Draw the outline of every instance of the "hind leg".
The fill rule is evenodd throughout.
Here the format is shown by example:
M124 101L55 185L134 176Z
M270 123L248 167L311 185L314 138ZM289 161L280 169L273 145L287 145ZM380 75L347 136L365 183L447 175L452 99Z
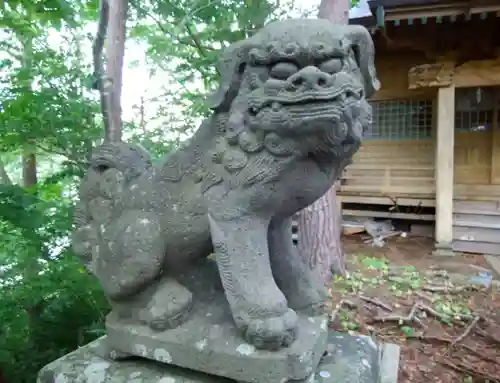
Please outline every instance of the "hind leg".
M101 227L102 247L97 258L95 272L101 283L105 292L119 312L124 312L125 316L137 318L141 322L148 325L153 329L160 330L177 326L189 311L192 303L192 293L174 279L165 276L164 264L165 252L165 235L158 217L154 212L132 211L127 212L111 225L107 227Z

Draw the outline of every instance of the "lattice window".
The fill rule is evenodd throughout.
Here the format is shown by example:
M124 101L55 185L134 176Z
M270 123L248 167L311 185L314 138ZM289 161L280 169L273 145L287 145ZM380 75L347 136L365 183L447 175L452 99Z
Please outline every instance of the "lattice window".
M498 99L498 89L494 87L489 88L462 88L456 89L455 98L455 130L465 132L477 132L491 129L493 124L495 104Z
M410 140L427 139L431 138L432 127L433 123L433 104L432 100L415 100L409 99L407 100L375 101L371 103L373 112L372 123L372 127L365 133L365 139L394 140Z

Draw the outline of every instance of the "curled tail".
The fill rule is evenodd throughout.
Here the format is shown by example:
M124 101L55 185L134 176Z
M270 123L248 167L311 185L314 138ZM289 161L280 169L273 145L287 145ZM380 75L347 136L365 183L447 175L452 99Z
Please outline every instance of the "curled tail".
M79 195L80 199L74 210L73 217L73 249L86 265L89 265L93 257L94 250L99 244L101 226L106 226L113 214L120 205L123 188L133 180L148 170L152 164L150 154L139 145L122 143L108 143L97 147L93 150L90 161L90 165L80 185Z
M91 156L89 168L80 186L80 199L88 203L96 198L101 198L112 200L116 198L121 191L121 188L145 172L151 167L152 163L150 154L142 147L136 144L120 143L109 143L98 146L94 149Z

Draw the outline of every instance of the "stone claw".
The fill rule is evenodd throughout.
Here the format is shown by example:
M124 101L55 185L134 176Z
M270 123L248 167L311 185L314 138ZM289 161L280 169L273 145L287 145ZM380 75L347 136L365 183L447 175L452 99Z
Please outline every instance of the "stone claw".
M147 306L140 310L139 315L140 321L144 324L148 325L152 330L159 332L174 328L185 322L193 307L194 303L193 296L191 292L175 280L169 278L162 281L150 298Z
M284 315L251 320L246 330L245 337L247 343L254 345L257 349L276 350L290 346L296 338L297 316L293 310L289 309Z

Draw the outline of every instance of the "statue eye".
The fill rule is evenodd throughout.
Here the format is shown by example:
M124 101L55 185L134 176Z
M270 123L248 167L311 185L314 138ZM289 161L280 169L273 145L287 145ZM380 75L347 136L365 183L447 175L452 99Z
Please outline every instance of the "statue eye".
M319 65L319 69L327 73L333 74L341 71L343 66L342 59L338 58L334 58L324 62Z
M288 62L280 62L271 67L270 72L270 76L277 79L285 80L298 71L298 66L292 63Z

